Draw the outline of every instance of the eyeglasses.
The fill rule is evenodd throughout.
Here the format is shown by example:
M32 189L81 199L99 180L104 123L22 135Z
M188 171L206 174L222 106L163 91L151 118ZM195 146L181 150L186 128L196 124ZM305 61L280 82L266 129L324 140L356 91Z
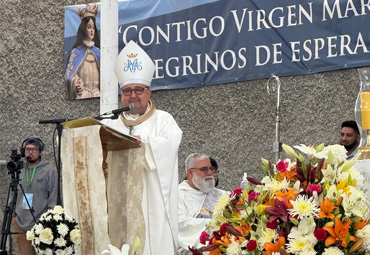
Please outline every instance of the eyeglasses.
M30 152L35 152L39 150L40 149L35 147L33 148L25 148L25 151Z
M142 95L145 89L149 89L145 87L134 87L136 88L131 89L133 88L128 88L122 89L123 94L126 96L130 96L132 93L132 91L135 91L135 94L138 95Z
M195 168L189 168L192 169L196 169L206 174L208 171L209 170L213 173L218 173L218 170L214 167L213 166L209 167Z

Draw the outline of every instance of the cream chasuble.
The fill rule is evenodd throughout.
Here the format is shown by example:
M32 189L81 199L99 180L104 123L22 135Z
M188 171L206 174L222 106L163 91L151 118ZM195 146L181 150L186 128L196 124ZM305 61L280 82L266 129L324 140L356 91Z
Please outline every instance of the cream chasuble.
M162 254L171 255L175 255L176 251L178 230L178 159L177 155L182 136L182 132L171 115L168 113L157 109L148 119L132 128L132 135L140 135L142 141L145 146L145 159L147 167L143 172L142 179L144 187L141 202L144 216L146 239L141 241L144 246L144 251L143 255L158 255ZM129 134L130 131L120 118L115 120L105 120L101 122L124 134Z

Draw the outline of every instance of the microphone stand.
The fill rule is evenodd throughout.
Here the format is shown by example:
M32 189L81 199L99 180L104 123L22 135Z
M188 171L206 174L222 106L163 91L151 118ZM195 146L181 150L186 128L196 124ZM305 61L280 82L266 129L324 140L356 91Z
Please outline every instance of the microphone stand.
M40 119L39 124L52 124L52 123L56 124L56 128L58 135L58 155L56 164L57 164L58 187L57 188L57 205L62 205L60 188L61 178L61 140L63 128L63 126L61 123L68 121L68 119L55 119L51 120L41 120Z
M276 155L275 160L276 158L276 164L280 159L280 153L282 150L282 144L280 141L280 85L281 85L279 77L272 74L272 75L269 79L267 85L267 90L270 95L276 90L277 90L277 102L275 112L275 132L276 138L274 143L273 141L273 151ZM276 81L276 85L271 85L270 87L270 81L273 77Z

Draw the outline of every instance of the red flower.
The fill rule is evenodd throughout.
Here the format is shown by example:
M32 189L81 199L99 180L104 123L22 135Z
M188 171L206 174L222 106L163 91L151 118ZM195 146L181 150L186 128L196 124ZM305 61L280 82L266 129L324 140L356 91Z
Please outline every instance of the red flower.
M200 243L202 244L206 244L207 239L209 238L209 234L205 231L204 230L201 234L200 239Z
M235 194L241 194L243 189L240 187L237 188L233 190L235 191L233 191L231 196Z
M317 196L318 194L319 196L322 191L322 187L320 185L316 184L311 184L307 186L306 190L305 190L308 196L308 197L312 197L313 196L313 192L315 191L317 192Z
M250 203L252 201L256 200L258 198L259 194L259 193L252 190L252 192L251 190L248 194L248 202Z
M248 251L252 251L256 249L257 245L257 242L254 240L250 240L247 244L247 246L246 246L248 250Z
M273 220L273 221L267 223L266 226L268 228L272 229L276 229L278 227L278 223L277 220Z
M286 172L289 165L289 163L288 162L280 161L276 164L276 167L277 171L282 172Z
M229 223L225 223L221 225L219 233L221 234L219 235L224 235L226 233L227 229L227 228L229 225Z
M326 238L327 234L325 230L321 228L317 228L314 232L314 235L318 241L324 241Z

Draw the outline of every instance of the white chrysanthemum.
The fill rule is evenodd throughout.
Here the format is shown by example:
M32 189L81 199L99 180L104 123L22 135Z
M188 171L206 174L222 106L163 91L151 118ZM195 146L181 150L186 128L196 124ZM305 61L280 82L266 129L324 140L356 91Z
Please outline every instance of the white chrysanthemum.
M229 195L225 193L225 194L222 195L219 200L214 209L213 214L214 215L223 215L224 210L228 204L229 202Z
M39 245L40 243L40 238L36 237L35 237L34 241L35 245Z
M73 247L69 246L70 247L65 248L64 253L65 251L65 255L70 255L74 254L74 250Z
M262 247L264 243L272 242L280 237L275 229L265 228L266 229L261 229L261 235L257 242L258 242Z
M57 227L58 232L60 235L64 237L65 236L68 234L69 229L67 225L63 223L60 223Z
M278 181L269 177L270 176L267 176L263 178L261 182L264 184L263 190L268 191L279 191L283 189L288 189L289 187L290 181L285 178L281 181Z
M54 215L53 217L55 221L61 221L62 219L63 218L59 215Z
M310 217L317 216L317 214L320 210L316 205L314 201L313 197L309 198L305 195L298 195L298 196L295 201L291 200L290 201L293 206L293 208L289 210L292 216L299 216L300 220L306 217Z
M53 250L49 248L47 248L44 252L45 255L53 255Z
M300 251L300 255L315 255L318 253L313 249L303 249L301 253Z
M322 254L323 255L344 255L343 251L341 250L337 247L330 247L326 248Z
M63 249L59 249L55 251L55 254L58 255L65 255L64 250Z
M370 225L367 225L361 229L357 230L355 234L355 235L357 238L361 238L365 241L364 242L362 246L362 247L367 250L370 250Z
M38 235L40 235L41 232L44 228L42 224L36 224L34 230L35 228L35 233Z
M298 226L291 229L291 231L288 236L289 240L298 239L304 240L303 239L307 240L313 245L314 245L318 242L313 233L315 231L316 225L313 217L307 217L309 218L304 218L300 221Z
M319 158L323 158L328 159L328 155L329 151L333 154L334 159L334 163L335 167L339 163L346 160L347 156L346 154L347 152L343 145L335 144L337 145L331 145L324 147L324 149L320 152L316 154L316 157Z
M346 217L351 217L352 215L360 217L364 217L362 210L366 205L364 204L365 196L363 192L355 188L356 187L349 186L350 190L350 192L345 192L342 194L343 200L342 205L344 209Z
M66 220L70 222L74 222L74 218L70 215L69 214L65 214L65 220Z
M240 255L241 253L241 246L237 241L236 243L233 239L230 245L229 243L229 245L226 250L226 254L229 255Z
M298 254L304 250L310 250L314 249L312 244L306 239L293 239L286 245L287 247L287 251L291 253Z
M62 247L66 245L66 240L64 238L60 237L58 239L57 237L54 241L54 244L58 247Z
M45 221L49 222L50 221L52 220L52 216L50 215L46 217L45 216Z

